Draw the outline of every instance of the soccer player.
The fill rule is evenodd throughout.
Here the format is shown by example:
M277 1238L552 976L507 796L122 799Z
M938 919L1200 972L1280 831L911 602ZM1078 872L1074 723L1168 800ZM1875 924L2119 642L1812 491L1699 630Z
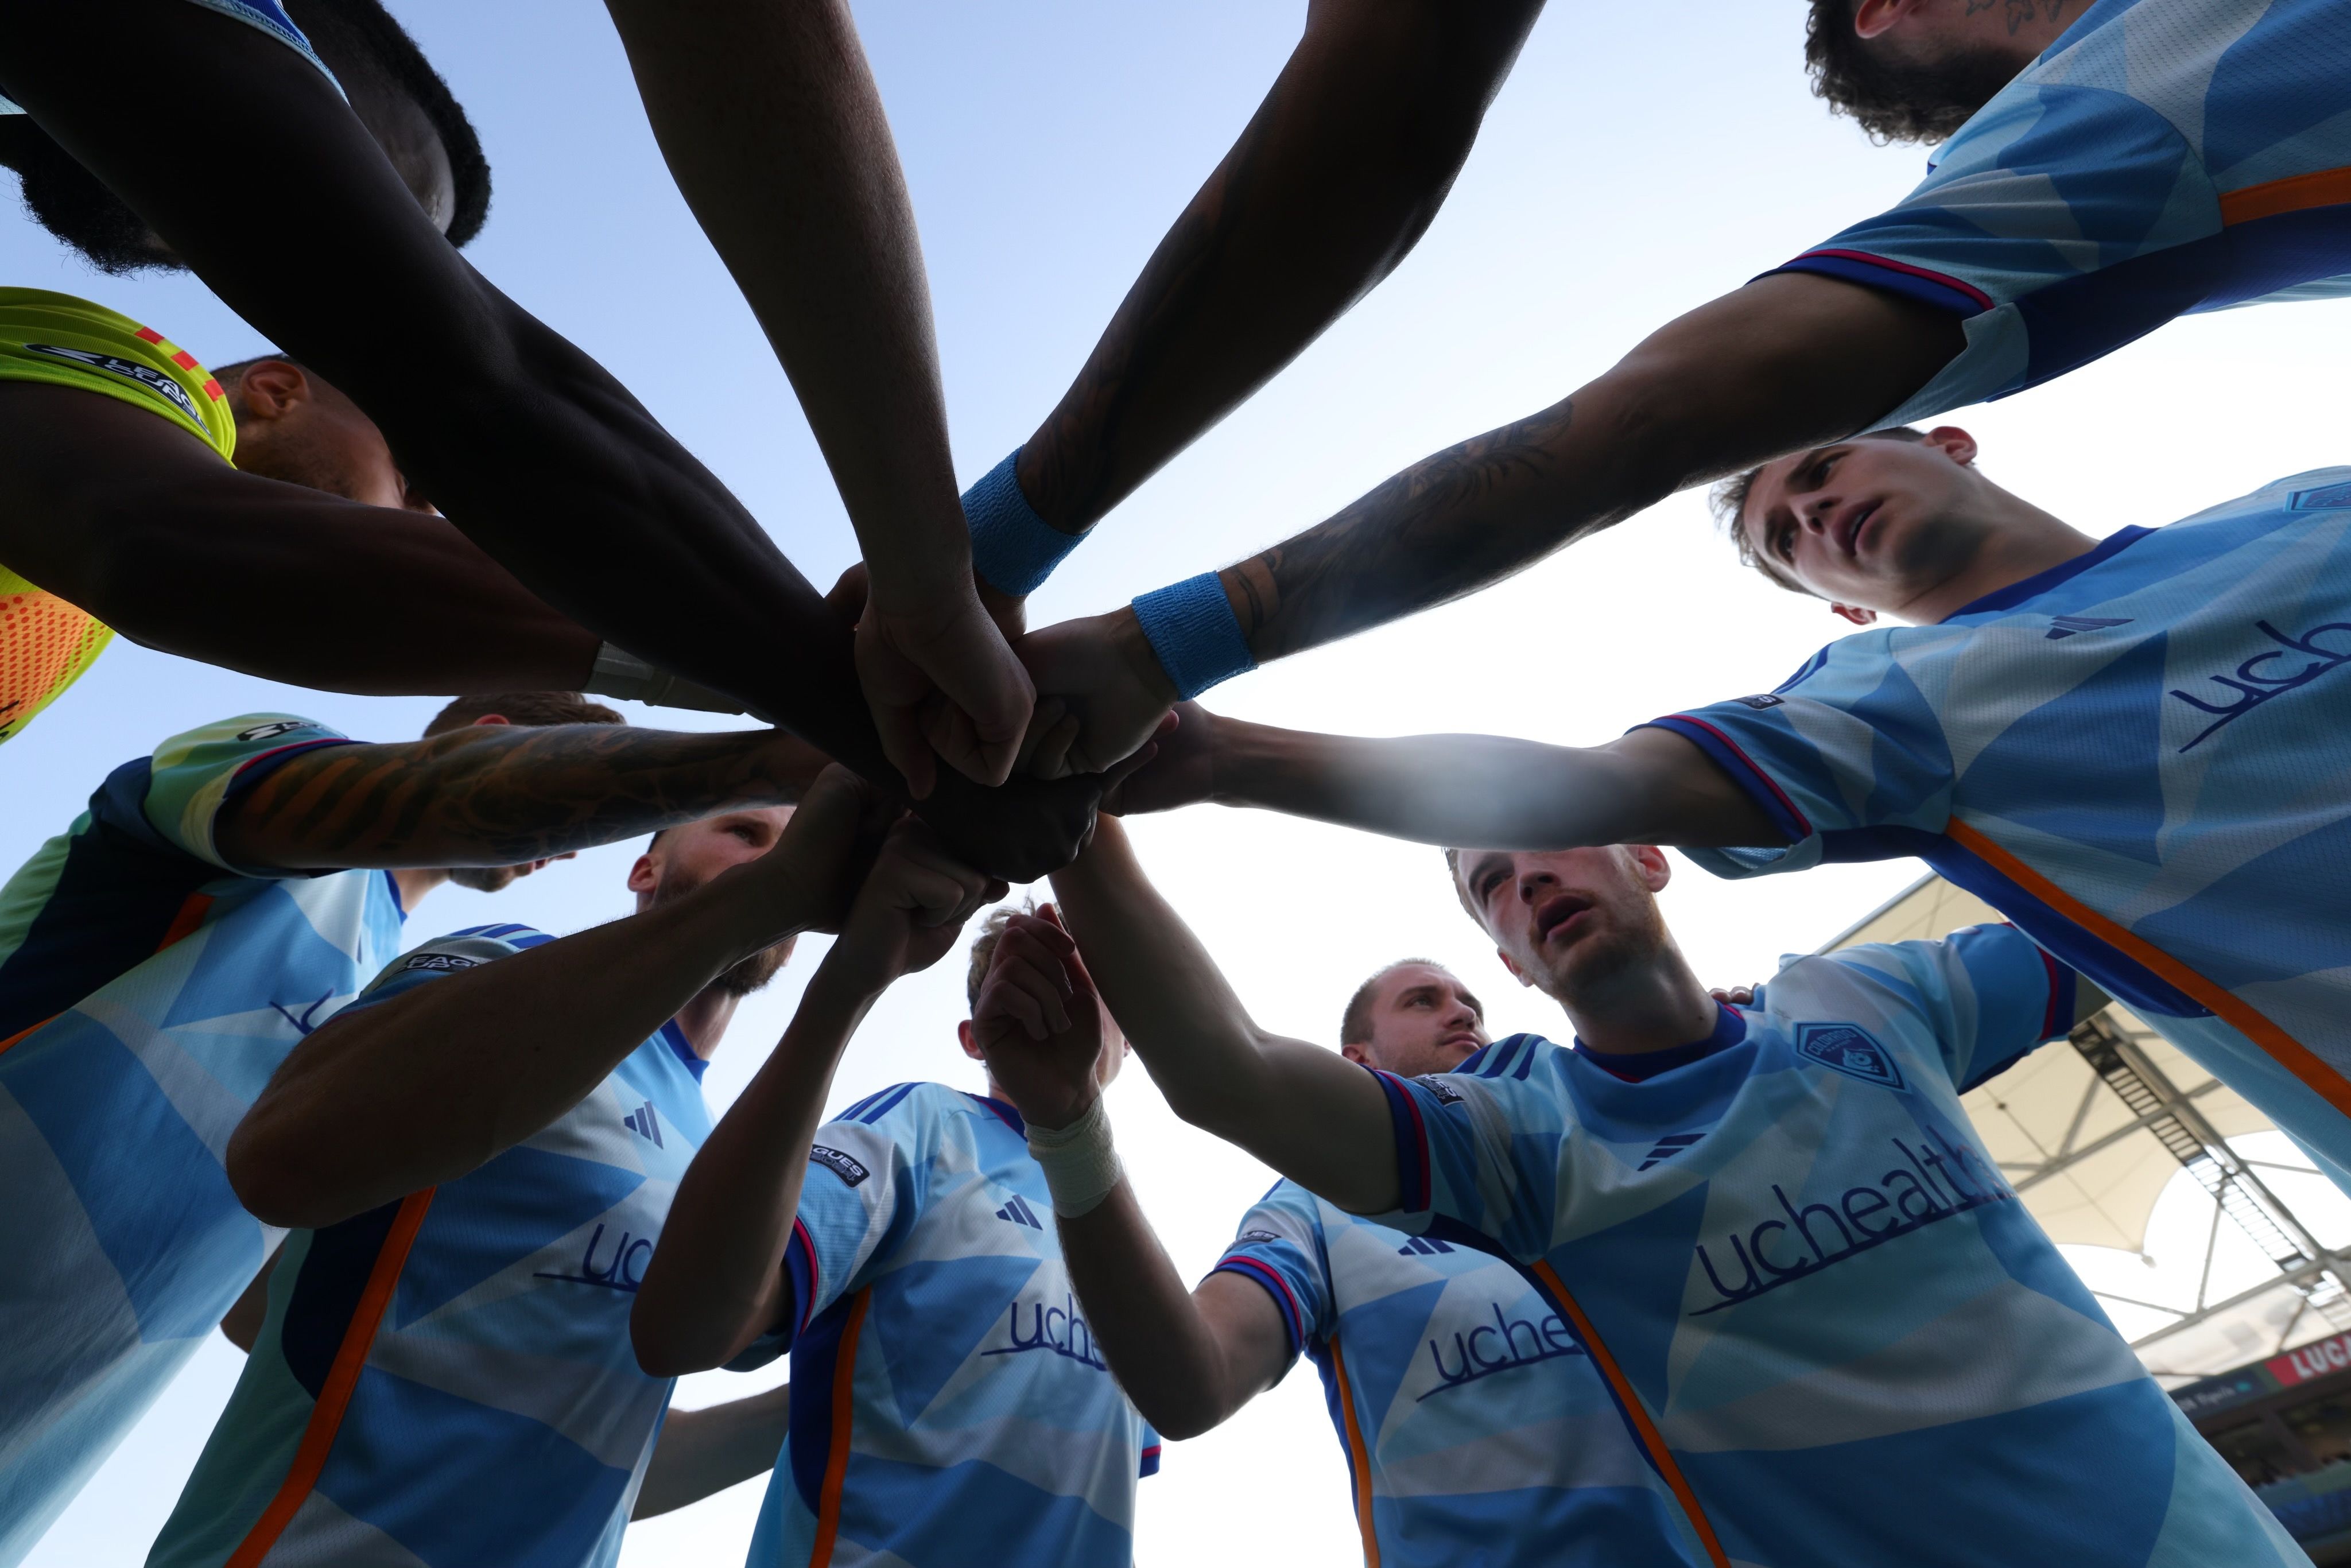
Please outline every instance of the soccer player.
M787 308L802 325L779 340L874 570L864 628L854 637L733 497L599 366L469 268L454 247L478 231L488 204L488 172L463 112L414 45L374 0L93 0L0 14L0 91L30 117L0 131L0 158L24 172L33 209L106 267L186 265L275 343L342 389L380 424L422 492L549 604L657 665L738 697L872 778L893 782L893 756L925 793L934 738L963 775L1000 782L1029 714L1029 684L977 601L948 458L926 304L902 183L845 5L681 7L614 0L654 121L682 173L725 172L735 140L733 177L685 183L774 336ZM980 806L967 779L941 814L962 839L994 845L980 821L1055 808L1034 792ZM150 100L90 85L98 60L111 81L201 102L203 135L158 135ZM287 266L282 215L289 199L302 206L302 265ZM747 233L803 258L747 263ZM872 675L883 729L860 695L860 668ZM1051 833L1065 854L1083 820ZM784 189L753 191L747 168ZM798 221L773 233L779 204Z
M1836 861L1917 856L1992 904L2248 1099L2351 1190L2351 786L2332 746L2351 722L2351 685L2335 673L2351 657L2351 583L2335 563L2351 515L2351 469L2293 476L2167 526L2092 538L1984 476L1967 431L1946 426L1823 444L1743 475L1724 495L1742 549L1774 581L1822 597L1849 622L1905 621L1832 643L1778 688L1668 716L1590 750L1484 737L1352 741L1207 718L1171 733L1126 810L1213 796L1438 842L1537 849L1643 839L1681 846L1717 874L1740 877Z
M673 1384L640 1371L629 1341L629 1310L683 1173L711 1126L698 1082L739 1002L780 969L799 932L839 922L850 891L858 897L822 973L879 991L916 937L938 948L990 889L986 878L941 860L914 824L892 839L861 890L846 886L867 801L861 785L839 769L814 784L802 809L737 810L663 832L629 872L634 916L559 939L514 925L461 930L396 957L354 1003L293 1052L231 1138L226 1164L238 1194L265 1222L294 1228L272 1278L268 1315L243 1376L148 1562L157 1567L383 1559L455 1568L490 1561L588 1566L611 1563L656 1445ZM712 1466L665 1489L702 1495L743 1478L739 1467ZM777 1446L789 1398L762 1406Z
M1282 1376L1301 1352L1314 1360L1347 1461L1365 1563L1396 1567L1474 1562L1493 1568L1556 1563L1699 1564L1698 1543L1684 1539L1674 1498L1628 1438L1607 1390L1562 1315L1517 1269L1483 1249L1405 1233L1349 1213L1284 1179L1244 1217L1234 1247L1188 1294L1126 1183L1086 1214L1056 1210L1062 1250L1095 1343L1153 1427L1179 1441L1217 1426ZM1345 1007L1339 1034L1346 1060L1402 1078L1454 1071L1489 1044L1479 1000L1452 974L1425 960L1402 960L1368 977ZM983 994L973 1023L1004 1086L1032 1126L1071 1126L1094 1098L1086 1041L1100 1008L1065 1006L1072 1036L1049 1052L1029 1051L1004 987ZM1010 936L997 951L1017 965L1027 938Z
M2015 392L2057 377L2187 312L2351 289L2351 38L2344 0L2107 0L2089 7L2056 0L1815 0L1815 39L1853 27L1855 55L1971 79L1980 108L1947 140L1928 177L1906 201L1657 331L1569 399L1416 464L1317 527L1239 564L1140 597L1131 607L1032 633L1021 647L1040 688L1074 717L1040 763L1090 768L1144 739L1168 705L1246 669L1470 593L1684 488L1812 444Z
M0 891L0 1246L13 1260L10 1289L0 1296L0 1564L16 1562L256 1276L274 1239L233 1192L221 1162L232 1131L287 1052L345 1003L400 949L402 914L444 879L495 889L523 865L730 808L792 801L822 760L778 732L692 735L628 730L609 709L564 694L524 694L454 703L419 742L366 745L293 714L251 714L186 731L110 773L76 822L37 852Z
M790 1433L771 1480L748 1558L752 1568L875 1561L924 1568L992 1568L1011 1563L1123 1568L1131 1562L1136 1479L1157 1469L1160 1442L1115 1383L1074 1300L1049 1210L1048 1188L1019 1115L990 1082L985 1097L931 1083L903 1083L867 1097L820 1127L820 1113L841 1051L872 998L870 986L819 971L792 1028L688 1169L636 1301L633 1332L641 1363L658 1376L718 1365L747 1370L789 1353L795 1393ZM1126 1052L1114 1023L1099 1019L1084 1075L1106 1086ZM995 915L973 946L966 992L975 1002L1007 917ZM921 946L905 967L923 967L944 953L944 928L913 926L905 939ZM979 1055L976 1023L958 1030L967 1054Z
M339 390L289 361L267 356L224 367L216 375L159 333L91 302L42 290L0 288L0 415L16 437L0 450L0 741L15 737L94 662L118 630L145 645L292 684L378 694L474 693L580 688L698 706L728 706L722 698L655 677L632 685L613 677L628 658L550 609L444 519L407 483L380 430ZM356 595L404 607L400 617L351 615ZM226 612L229 607L266 606L266 615Z
M2084 1568L2146 1568L2158 1563L2304 1564L2306 1557L2148 1375L2004 1181L1967 1120L1958 1096L2105 1002L2016 930L2003 926L1791 961L1745 1009L1719 1004L1690 972L1656 908L1669 864L1655 847L1458 853L1455 887L1516 977L1560 1002L1574 1032L1570 1046L1523 1034L1492 1044L1449 1074L1404 1080L1260 1030L1109 824L1054 885L1090 972L1179 1115L1238 1145L1343 1210L1499 1255L1526 1270L1572 1329L1716 1568L1922 1561L2067 1563ZM1064 1053L1061 996L1086 1002L1067 936L1029 927L998 981L1025 991L1029 1038L998 1043L999 1075L1023 1052ZM1097 1200L1121 1179L1099 1097L1050 1138L1057 1207Z

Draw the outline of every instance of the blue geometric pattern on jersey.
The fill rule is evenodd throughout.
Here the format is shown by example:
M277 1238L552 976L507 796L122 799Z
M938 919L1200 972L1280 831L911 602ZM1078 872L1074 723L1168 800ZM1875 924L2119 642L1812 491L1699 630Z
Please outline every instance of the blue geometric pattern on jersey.
M1135 1478L1156 1470L1159 1443L1113 1380L1073 1297L1049 1213L1051 1200L1016 1112L999 1103L926 1082L894 1086L853 1105L818 1133L785 1262L795 1299L784 1323L730 1364L747 1370L789 1350L793 1392L789 1433L763 1503L748 1561L757 1568L808 1563L819 1538L831 1536L835 1564L883 1561L916 1568L984 1568L1017 1562L1123 1568L1131 1561ZM852 1379L846 1425L836 1427L834 1387ZM825 1478L833 1464L842 1465L840 1496L829 1511Z
M1733 700L1658 721L1699 744L1772 815L1791 847L1689 851L1716 873L1738 877L1834 861L1915 855L1998 908L2053 953L2095 979L2313 1152L2338 1183L2351 1188L2351 509L2296 506L2296 498L2351 488L2351 470L2297 475L2162 529L2128 529L2084 556L1976 602L1937 625L1876 629L1830 644L1762 710ZM2057 624L2100 625L2052 642Z
M2003 1179L1959 1105L1959 1085L2053 1033L2053 974L2029 939L2006 926L1793 960L1772 979L1737 1043L1639 1083L1619 1079L1576 1052L1524 1035L1495 1044L1443 1081L1383 1080L1413 1152L1404 1185L1424 1184L1428 1201L1396 1222L1455 1240L1474 1239L1561 1281L1622 1380L1664 1440L1656 1461L1680 1473L1730 1561L1771 1568L1873 1563L2064 1563L2070 1568L2141 1568L2193 1563L2280 1568L2307 1560L2149 1376ZM1794 1048L1804 1023L1844 1025L1865 1033L1899 1067L1904 1091L1822 1066ZM1645 1173L1637 1166L1666 1131L1701 1132L1699 1142Z
M1883 423L1896 425L2041 383L2100 357L2179 316L2256 301L2325 298L2351 292L2351 182L2317 181L2321 188L2255 189L2351 166L2351 10L2339 0L2101 0L1939 148L1926 180L1892 210L1847 229L1778 270L1816 273L1906 295L1966 318L1967 350Z
M243 790L303 751L350 742L327 727L290 715L246 715L175 737L110 775L68 831L51 840L0 890L0 1040L19 1036L0 1056L0 1244L12 1260L9 1289L0 1294L0 1563L18 1560L166 1385L252 1279L277 1238L238 1203L221 1164L228 1136L290 1049L353 995L401 943L398 897L385 873L240 874L222 862L212 841L215 816Z
M1562 1317L1517 1269L1486 1252L1404 1233L1343 1212L1284 1180L1244 1217L1236 1242L1217 1267L1264 1288L1281 1312L1294 1354L1302 1349L1322 1374L1329 1412L1355 1482L1368 1479L1378 1560L1392 1568L1476 1562L1485 1568L1534 1568L1573 1560L1576 1542L1606 1543L1607 1562L1693 1565L1705 1562L1669 1493L1630 1440L1608 1392Z
M639 1370L628 1333L629 1312L679 1180L710 1125L674 1023L643 1042L574 1108L538 1133L433 1193L315 1483L262 1563L378 1559L449 1568L495 1562L553 1568L605 1568L613 1562L673 1385ZM268 1315L246 1370L149 1562L152 1568L215 1568L235 1553L287 1475L329 1368L350 1341L362 1291L389 1241L396 1204L322 1229L293 1232L272 1275ZM352 1006L374 1007L446 976L553 940L523 925L497 925L454 933L394 959Z

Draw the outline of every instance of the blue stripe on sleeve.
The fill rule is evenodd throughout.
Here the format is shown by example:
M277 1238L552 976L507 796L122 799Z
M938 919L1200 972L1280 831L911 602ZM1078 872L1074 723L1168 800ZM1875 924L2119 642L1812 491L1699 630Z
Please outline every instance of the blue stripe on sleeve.
M1288 1284L1278 1272L1257 1260L1242 1255L1228 1255L1211 1270L1211 1273L1228 1272L1251 1281L1271 1294L1280 1309L1289 1343L1290 1354L1293 1357L1301 1353L1305 1343L1303 1321L1301 1308Z
M1761 807L1791 845L1801 844L1813 834L1811 824L1780 786L1720 730L1698 718L1675 714L1635 727L1656 727L1673 732L1695 743Z
M1368 1067L1388 1097L1394 1130L1400 1193L1399 1212L1414 1214L1426 1212L1433 1203L1430 1154L1419 1103L1405 1082L1387 1072Z

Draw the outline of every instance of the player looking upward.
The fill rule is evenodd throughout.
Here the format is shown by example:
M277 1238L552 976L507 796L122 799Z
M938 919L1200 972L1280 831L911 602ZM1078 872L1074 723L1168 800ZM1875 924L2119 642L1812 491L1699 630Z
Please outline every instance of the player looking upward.
M265 1221L294 1228L272 1278L267 1317L241 1381L148 1562L158 1568L390 1557L448 1568L492 1560L601 1568L612 1563L649 1468L674 1470L656 1444L673 1383L640 1371L629 1341L629 1310L683 1173L710 1127L699 1082L741 999L773 978L800 931L838 923L851 891L865 792L843 769L814 784L802 807L737 810L664 831L628 872L635 915L560 939L513 925L459 931L402 955L348 1008L290 1056L230 1139L227 1166L239 1195ZM875 864L825 966L880 973L921 919L953 923L988 885L898 834ZM745 1479L740 1460L659 1478L673 1504ZM789 1401L762 1396L751 1413L779 1446ZM742 1411L720 1409L680 1423L689 1448L697 1425L741 1424Z
M1021 646L1041 694L1071 716L1039 762L1093 768L1144 740L1170 703L1247 669L1474 592L1681 489L1814 444L2019 391L2064 374L2187 312L2351 291L2351 10L2343 0L2105 0L2088 6L2062 0L1815 0L1815 40L1855 33L1841 57L1891 58L1978 83L1980 106L1945 142L1927 180L1897 206L1661 329L1571 398L1416 464L1318 526L1235 566L1138 599L1134 606L1034 632Z
M2183 1562L2301 1564L2307 1559L2148 1375L1999 1174L1958 1097L2105 1000L2011 926L1791 961L1742 1009L1717 1002L1691 974L1656 904L1669 865L1652 846L1459 853L1455 886L1515 977L1559 1001L1574 1033L1570 1046L1523 1034L1488 1046L1450 1074L1404 1080L1262 1030L1143 872L1112 821L1053 885L1092 977L1179 1115L1238 1144L1342 1210L1498 1255L1528 1270L1573 1329L1716 1567L1901 1561L2046 1561L2110 1568ZM994 1046L999 1075L1031 1052L1049 1063L1084 1046L1061 1024L1062 995L1088 1003L1068 936L1024 926L1022 953L997 970L1028 1027ZM1048 1168L1061 1208L1097 1200L1121 1179L1100 1101L1046 1137L1069 1151Z
M1085 1215L1056 1212L1063 1254L1096 1343L1147 1420L1179 1441L1218 1426L1284 1375L1301 1353L1314 1361L1347 1462L1366 1563L1398 1568L1472 1561L1496 1568L1560 1563L1647 1565L1704 1562L1697 1542L1684 1538L1675 1500L1635 1445L1570 1326L1522 1273L1484 1250L1407 1234L1348 1213L1284 1179L1245 1215L1236 1241L1210 1274L1187 1292L1125 1182ZM1345 1008L1339 1035L1346 1060L1404 1078L1452 1071L1488 1045L1479 1002L1458 978L1433 963L1405 959L1368 977ZM1000 986L983 994L973 1024L1003 1085L1031 1125L1070 1126L1094 1099L1083 1040L1099 1010L1080 996L1064 1005L1072 1039L1048 1052L1028 1050L1014 993ZM1018 964L1040 921L1020 917L998 950L1002 964Z
M1159 1441L1113 1378L1072 1297L1043 1178L1019 1115L990 1082L984 1097L923 1082L885 1088L818 1125L836 1063L872 992L819 972L786 1039L722 1121L687 1174L636 1302L634 1338L647 1370L668 1375L723 1364L747 1370L789 1352L798 1398L748 1555L753 1568L879 1559L919 1568L988 1568L1014 1563L1123 1568L1132 1561L1135 1483L1158 1467ZM1123 1061L1124 1040L1104 1015L1081 1073L1105 1086ZM975 1002L1007 917L995 915L974 944L966 986ZM911 932L925 966L944 952L942 926ZM966 1053L979 1055L976 1021L958 1029Z
M249 714L185 732L109 775L78 821L38 850L0 891L0 1241L18 1260L0 1310L0 1564L17 1562L255 1277L274 1239L234 1193L221 1162L232 1131L281 1061L399 951L402 915L444 879L495 889L532 862L723 810L796 800L822 759L778 733L683 735L625 729L610 710L566 694L513 694L452 704L419 742L368 745L298 715Z

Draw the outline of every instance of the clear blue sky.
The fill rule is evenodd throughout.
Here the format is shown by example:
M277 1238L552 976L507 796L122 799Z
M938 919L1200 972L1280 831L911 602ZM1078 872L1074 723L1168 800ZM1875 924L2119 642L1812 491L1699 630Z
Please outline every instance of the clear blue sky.
M1415 457L1557 399L1656 326L1899 196L1921 168L1917 150L1875 150L1804 92L1799 0L1708 0L1670 9L1562 2L1539 26L1442 217L1400 272L1286 374L1120 510L1031 606L1039 621L1090 611L1244 554L1323 516ZM1293 0L1195 0L1165 5L902 2L857 7L908 171L930 268L959 474L972 479L1023 438L1058 396L1153 245L1246 120L1293 43L1304 7ZM854 558L852 536L783 375L663 171L606 17L586 0L391 0L474 116L494 165L497 195L475 264L610 367L737 492L820 584ZM1740 570L1687 495L1482 597L1235 682L1212 706L1274 722L1376 733L1481 730L1596 742L1661 711L1773 685L1842 623ZM2059 384L1966 416L1994 476L2093 532L2168 519L2289 472L2343 460L2337 368L2345 305L2240 312L2179 325ZM1560 1028L1555 1010L1510 984L1454 904L1433 852L1290 821L1206 808L1141 826L1141 849L1270 1027L1322 1039L1361 975L1407 952L1447 961L1488 998L1498 1030ZM293 708L371 738L413 735L434 704L297 693L118 644L69 697L0 755L0 863L13 864L68 821L106 771L173 730L235 712ZM1341 1464L1311 1372L1299 1372L1225 1429L1173 1449L1142 1500L1141 1561L1196 1561L1246 1534L1250 1557L1336 1565L1359 1560ZM215 1339L31 1561L46 1568L140 1561L235 1374L237 1354ZM1917 873L1901 862L1733 887L1682 866L1667 912L1709 978L1744 981L1827 937ZM1173 1123L1139 1071L1113 1096L1130 1166L1181 1268L1205 1270L1266 1173ZM142 319L214 363L266 346L192 280L97 277L16 215L0 218L0 279L86 294ZM852 1048L834 1103L911 1076L977 1083L953 1045L961 966L950 962L892 992ZM635 846L613 846L495 898L444 889L411 923L417 937L493 915L568 931L627 912L621 878ZM633 1532L627 1561L734 1562L747 1542L756 1485ZM737 1092L778 1030L816 951L807 946L791 971L742 1016L709 1083L715 1103ZM687 1405L736 1396L756 1382L709 1374L681 1392ZM286 265L304 266L299 193L286 193ZM351 611L393 622L402 609L359 596Z

